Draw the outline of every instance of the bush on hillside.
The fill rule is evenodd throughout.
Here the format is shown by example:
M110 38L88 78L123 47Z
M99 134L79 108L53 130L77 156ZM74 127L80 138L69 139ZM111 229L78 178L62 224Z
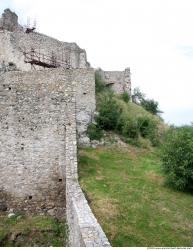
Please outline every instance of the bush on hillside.
M149 139L153 147L159 145L158 127L157 122L149 114L138 117L130 114L129 109L129 105L124 107L120 101L113 93L109 92L105 92L100 96L99 109L98 107L99 114L96 118L98 128L106 130L111 130L116 132L123 136L130 144L132 139L136 145L136 143L140 136L146 139Z
M184 191L185 190L189 190L193 191L193 134L193 126L183 126L181 127L174 127L169 130L166 135L162 149L162 154L161 154L163 169L166 175L166 182L176 189Z
M141 106L149 112L153 114L153 115L157 115L163 112L159 110L158 107L158 102L152 99L143 99L141 102Z
M145 94L141 92L142 91L138 88L134 88L132 96L132 101L136 104L140 105L146 110L154 115L158 115L163 112L159 110L158 105L159 105L158 102L152 99L147 99L145 98Z
M140 116L130 113L130 107L132 110L132 103L129 103L130 98L129 93L125 92L120 95L115 95L110 88L106 87L105 83L102 79L99 71L96 71L95 76L97 99L96 97L97 109L99 114L96 118L96 125L92 125L89 127L87 132L90 139L95 139L97 140L101 138L101 130L109 130L114 131L118 133L124 137L126 141L137 144L138 139L144 138L149 140L153 146L157 146L159 142L158 133L158 128L157 124L152 116L145 112L141 112L145 114ZM145 95L137 88L135 88L132 97L139 106L141 103L145 103Z
M87 130L87 134L91 141L92 140L100 140L103 136L103 131L95 124L91 123L88 127Z
M143 137L150 140L153 146L157 146L159 143L158 133L158 129L157 122L151 118L147 116L143 116L138 118L138 126L140 134Z
M117 130L120 134L127 138L133 139L137 139L139 136L139 132L137 120L133 117L133 118L126 116L121 116L120 120L118 121Z
M96 121L98 125L101 129L111 130L115 130L117 126L118 121L120 117L121 110L119 106L116 101L113 97L113 94L109 93L105 94L101 100L101 102L99 108L99 115L96 119Z
M127 92L123 92L121 95L121 99L126 103L128 103L130 101L130 97L128 93Z
M136 104L139 104L140 106L141 101L145 99L145 94L141 92L142 91L138 88L134 88L133 91L132 97L132 101Z

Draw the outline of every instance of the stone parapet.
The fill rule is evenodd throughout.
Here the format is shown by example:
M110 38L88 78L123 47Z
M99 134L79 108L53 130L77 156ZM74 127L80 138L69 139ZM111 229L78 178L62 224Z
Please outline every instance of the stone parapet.
M76 132L75 98L74 99L74 103L68 106L68 112L69 116L68 121L70 122L66 124L66 161L66 211L67 221L69 229L69 245L75 247L110 247L110 244L107 238L92 212L78 182L77 165L77 151Z

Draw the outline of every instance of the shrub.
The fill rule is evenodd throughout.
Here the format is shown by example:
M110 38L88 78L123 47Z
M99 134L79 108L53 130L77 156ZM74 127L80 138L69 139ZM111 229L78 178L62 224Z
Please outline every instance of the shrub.
M145 98L145 94L141 92L142 91L138 88L134 88L133 91L132 97L132 101L137 104L140 104L142 100L146 99Z
M144 117L139 117L138 120L138 125L140 133L142 137L147 138L148 136L151 132L152 126L153 128L152 123L152 121L146 116L142 116Z
M132 96L132 101L136 104L140 105L146 110L154 115L158 115L163 112L159 110L158 105L159 105L158 102L152 99L147 99L145 98L145 94L141 92L142 91L138 88L134 88Z
M150 140L153 146L157 146L159 144L158 127L156 121L151 118L147 116L143 116L138 118L138 123L139 131L141 136Z
M117 129L119 133L121 133L124 137L132 139L137 139L139 136L139 131L137 121L135 118L133 118L126 116L127 117L122 116L118 123Z
M103 129L110 130L115 130L117 126L118 121L120 116L121 111L119 106L116 101L116 100L113 99L113 95L110 93L106 93L103 97L100 104L99 109L99 115L96 119L98 126Z
M138 145L140 144L139 139L148 139L153 146L157 146L160 139L158 133L159 129L158 126L158 122L154 118L154 117L142 109L142 111L138 111L138 109L132 110L136 105L128 102L130 97L126 92L121 95L116 95L111 91L106 88L105 90L97 94L97 109L99 114L96 119L97 126L93 129L99 128L103 130L109 130L114 131L120 134L124 139L126 141L133 144ZM91 133L99 133L96 131L92 132L93 128L92 127ZM140 117L138 116L140 112Z
M141 106L149 112L153 114L154 115L159 115L157 114L161 113L163 112L159 110L158 107L158 102L153 100L154 99L143 99L141 102Z
M130 97L128 93L126 92L125 92L121 94L121 99L126 103L128 103L130 101Z
M87 130L87 134L91 141L92 140L100 140L102 138L103 134L102 130L96 125L92 123L88 126Z
M96 93L100 93L104 91L105 89L106 91L106 86L104 81L103 81L101 76L99 72L97 70L95 73L95 87Z
M166 182L176 189L181 190L193 190L193 133L193 126L184 126L171 128L167 133L165 137L164 143L162 147L162 154L161 154L163 170L166 175Z

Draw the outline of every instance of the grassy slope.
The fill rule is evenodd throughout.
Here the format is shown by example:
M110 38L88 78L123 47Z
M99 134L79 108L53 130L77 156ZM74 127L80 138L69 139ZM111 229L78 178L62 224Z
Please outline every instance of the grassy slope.
M94 149L81 149L79 152L79 172L81 187L86 191L91 207L102 226L113 246L193 246L193 196L185 193L177 192L168 188L163 185L164 178L160 172L160 165L159 158L156 151L152 151L136 148L129 146L125 149L120 149L111 147L105 147Z
M144 109L143 107L132 102L125 103L121 98L119 95L115 95L114 93L113 98L113 100L114 98L122 111L122 116L126 118L124 119L129 119L136 120L140 117L147 117L149 118L157 124L158 130L158 137L161 139L162 136L166 129L167 131L168 127L158 116L152 114ZM99 106L102 101L103 100L105 95L108 95L108 93L103 92L99 94L98 94L96 99L97 103L97 109L99 109Z
M123 112L128 114L129 116L134 117L144 116L144 115L149 117L155 119L155 120L160 122L160 119L156 116L151 114L150 112L146 111L143 107L132 102L125 103L121 98L119 95L115 95L114 93L113 97L117 102L119 106L123 109ZM101 92L103 93L98 94L96 99L97 103L97 110L104 97L104 96L110 94L107 92Z
M148 117L156 122L157 122L159 130L160 136L168 127L158 116L154 115L147 111L142 107L134 103L130 102L126 104L125 102L117 98L116 98L119 103L123 109L125 114L131 117L131 118L133 117L137 118L143 116L144 116Z
M25 247L42 246L46 247L51 246L66 246L67 232L65 221L60 221L60 222L53 218L49 216L22 216L20 215L8 218L6 213L0 212L0 247Z

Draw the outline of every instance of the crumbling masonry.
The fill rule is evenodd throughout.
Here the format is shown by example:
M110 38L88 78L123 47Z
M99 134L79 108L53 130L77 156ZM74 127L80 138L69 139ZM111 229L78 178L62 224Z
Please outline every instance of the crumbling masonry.
M32 29L24 29L18 22L18 16L7 8L0 19L0 150L0 202L5 203L8 209L22 210L28 213L47 213L54 216L62 217L66 216L69 228L69 245L74 246L110 246L109 242L89 207L78 182L77 167L77 138L79 144L88 145L90 141L86 135L87 126L94 120L95 104L95 85L94 72L86 58L86 52L74 43L65 43L36 32ZM130 92L130 73L128 69L123 72L109 73L100 71L105 79L109 79L109 84L113 85L113 89L118 93L125 91Z

